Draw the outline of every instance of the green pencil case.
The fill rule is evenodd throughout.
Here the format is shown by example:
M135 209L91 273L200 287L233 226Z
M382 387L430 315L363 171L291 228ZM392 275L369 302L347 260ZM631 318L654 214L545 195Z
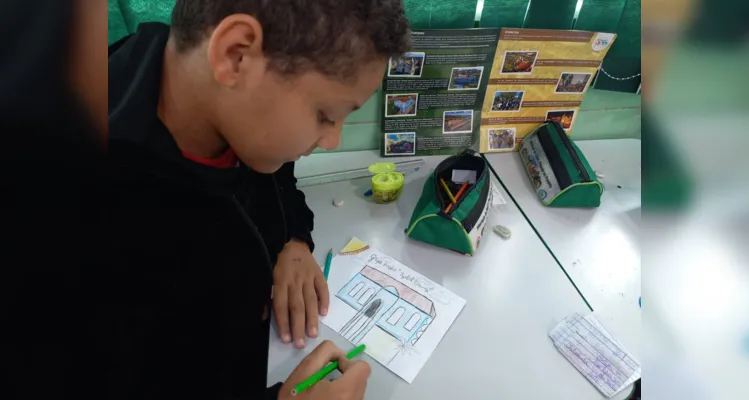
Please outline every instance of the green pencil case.
M492 203L492 194L489 168L486 160L469 150L460 155L450 157L441 162L425 182L421 196L412 214L406 234L410 238L472 256L478 248L486 223L489 210ZM456 169L477 171L475 184L468 186L464 192L448 210L451 200L440 184L440 178L447 182L452 182L452 172ZM459 185L452 184L451 192L457 196Z
M546 206L559 207L599 207L603 188L582 152L567 135L558 121L548 121L525 137L519 148L519 154L528 175L540 201Z

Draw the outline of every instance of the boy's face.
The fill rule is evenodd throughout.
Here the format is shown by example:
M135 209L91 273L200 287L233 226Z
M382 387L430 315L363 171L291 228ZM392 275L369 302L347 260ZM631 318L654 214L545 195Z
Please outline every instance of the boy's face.
M387 64L385 59L358 63L354 78L345 83L312 71L300 73L290 77L281 75L270 67L263 50L263 31L260 23L252 16L245 14L236 14L225 18L214 30L207 44L208 62L213 79L218 85L210 104L215 126L240 159L254 170L263 173L273 173L285 163L298 160L302 156L310 154L315 148L335 149L340 143L343 121L350 113L364 104L378 88Z
M348 115L366 102L378 88L386 67L386 60L360 65L355 80L346 84L314 72L307 72L288 78L268 69L258 73L250 73L243 84L229 90L223 90L219 101L221 105L216 111L221 134L242 161L258 172L267 173L275 172L285 163L298 160L302 156L309 155L315 148L334 149L340 145L343 122Z

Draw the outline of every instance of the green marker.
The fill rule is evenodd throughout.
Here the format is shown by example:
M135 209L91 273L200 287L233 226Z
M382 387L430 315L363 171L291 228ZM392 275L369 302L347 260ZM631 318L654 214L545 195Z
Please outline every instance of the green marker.
M324 276L327 281L329 275L332 259L334 254L332 249L330 249L326 259L326 261L324 269Z
M334 361L326 366L316 373L296 386L292 391L292 395L294 396L309 388L323 379L334 370L338 368L338 362ZM346 359L350 360L360 354L366 349L366 345L362 344L352 350L346 355Z

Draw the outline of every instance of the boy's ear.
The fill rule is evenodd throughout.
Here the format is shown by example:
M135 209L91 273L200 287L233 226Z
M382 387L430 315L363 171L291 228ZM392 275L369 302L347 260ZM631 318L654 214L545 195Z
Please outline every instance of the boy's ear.
M251 84L261 78L265 70L266 62L262 49L263 33L261 25L253 16L245 14L234 14L223 19L216 27L211 35L207 49L208 61L215 79L220 85L228 87Z

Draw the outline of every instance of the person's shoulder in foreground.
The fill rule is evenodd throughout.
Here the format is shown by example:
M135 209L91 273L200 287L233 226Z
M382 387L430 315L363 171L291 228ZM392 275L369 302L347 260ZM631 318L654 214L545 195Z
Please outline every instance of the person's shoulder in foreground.
M113 210L115 250L123 280L111 294L110 326L119 327L109 340L112 363L112 393L120 383L132 397L235 398L288 398L293 387L332 360L339 360L343 376L333 382L323 381L295 397L303 399L362 399L369 369L365 362L346 362L343 352L330 342L323 342L295 369L285 383L266 390L270 289L274 287L273 305L283 340L305 345L305 331L316 337L318 308L324 314L328 286L308 277L320 271L311 255L312 216L295 184L293 162L319 148L337 148L344 119L377 91L389 57L404 53L411 43L401 0L176 0L171 26L144 23L135 34L110 46L109 71L109 145L118 195Z

